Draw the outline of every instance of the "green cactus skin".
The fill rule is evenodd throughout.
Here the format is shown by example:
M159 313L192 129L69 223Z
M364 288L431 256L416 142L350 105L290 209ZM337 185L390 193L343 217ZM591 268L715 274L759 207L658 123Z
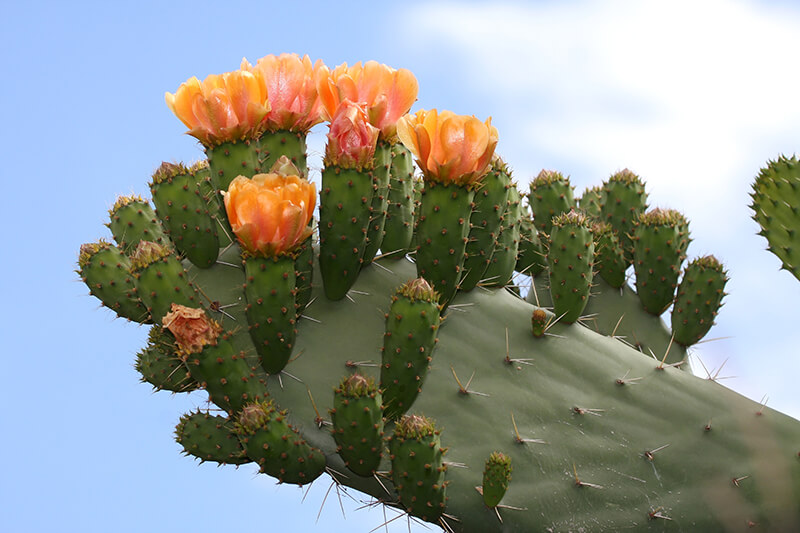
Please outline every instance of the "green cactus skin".
M531 183L530 187L529 202L535 225L538 231L549 235L552 227L552 218L562 213L566 213L576 208L576 203L574 198L573 189L569 181L569 177L564 177L561 173L556 171L542 170L539 174Z
M402 259L410 249L413 232L414 212L413 183L414 165L411 153L403 144L398 142L391 146L390 182L383 240L381 246L383 255L393 258Z
M159 221L149 203L137 196L124 196L118 198L109 213L110 219L108 226L115 240L125 254L131 255L141 241L155 242L165 246L171 246L171 242L166 237Z
M578 200L578 208L592 220L601 220L602 206L604 202L604 192L601 186L595 186L586 189L583 194Z
M470 227L466 251L467 256L464 263L464 274L460 283L460 290L465 291L471 290L486 277L485 273L498 245L498 239L502 229L502 219L507 208L509 191L511 184L511 176L507 165L498 157L493 161L489 171L483 178L480 185L475 194L470 221Z
M268 374L277 374L285 367L291 356L297 334L296 325L297 318L296 303L296 281L295 256L285 254L273 257L246 256L243 260L245 277L244 292L247 301L246 313L249 332L257 351L261 358L261 365Z
M587 305L593 278L594 242L587 218L582 213L571 212L553 217L548 254L550 294L552 298L554 313L566 324L571 324L578 320Z
M306 135L304 133L281 130L281 131L265 131L258 140L254 141L258 156L259 166L263 171L270 169L281 156L286 155L300 172L302 177L308 178Z
M313 235L317 233L315 232L300 244L295 262L296 280L296 313L299 318L311 300L312 295L314 255L314 240Z
M781 155L777 160L768 162L767 167L761 169L753 185L751 194L752 202L750 206L754 213L753 219L762 227L759 234L766 238L769 244L768 249L780 259L782 264L781 268L790 272L800 281L800 188L800 164L796 156L788 157Z
M724 289L728 279L727 274L722 265L712 254L691 261L685 268L677 293L671 316L671 323L675 341L684 346L690 346L696 343L706 335L713 323L725 295Z
M82 245L80 250L78 274L89 289L91 294L96 297L107 307L115 312L121 317L140 323L151 323L147 309L137 295L129 259L119 248L103 240Z
M390 420L397 419L411 407L421 389L428 371L436 341L436 336L440 321L440 309L438 305L438 296L424 279L419 278L401 286L392 298L392 303L386 318L380 378L384 407L384 416Z
M530 211L527 207L523 206L520 221L520 230L519 245L515 270L535 278L547 268L546 255L546 251L540 238L538 233L535 228Z
M391 476L401 504L409 514L430 522L437 522L444 511L446 500L446 486L445 475L447 468L443 461L445 450L441 445L439 432L432 421L424 416L406 415L396 424L390 443L390 454L392 465Z
M654 315L661 315L673 302L682 263L685 258L683 239L689 222L678 212L673 210L654 209L639 216L633 235L634 253L634 267L636 275L636 289L645 310Z
M268 395L265 377L258 373L257 364L243 351L238 351L231 341L232 334L228 333L219 337L216 345L205 345L200 353L186 354L185 361L192 378L203 386L213 403L231 415L240 411L248 403L266 399Z
M131 258L131 271L135 278L136 291L156 325L160 324L163 318L169 311L173 303L197 308L197 296L194 288L182 264L171 250L157 244L142 240Z
M219 252L220 244L217 231L218 224L209 211L209 201L216 202L214 198L208 199L205 195L206 188L201 185L207 177L207 170L203 166L188 168L181 164L163 163L153 175L150 188L157 214L167 234L175 245L176 249L199 268L207 268L215 263Z
M320 239L320 267L325 294L329 300L338 300L343 299L358 277L365 248L373 194L372 173L330 166L322 170L322 182L319 207L320 213L319 231Z
M142 381L151 384L155 390L166 390L177 393L184 392L190 392L200 388L200 384L192 378L182 359L178 356L172 335L165 331L159 326L155 326L150 329L147 346L137 354L135 368L141 375Z
M201 462L212 461L220 464L241 465L251 462L234 431L234 423L228 418L211 414L199 410L190 414L183 415L176 427L175 436L176 441L183 447L183 453L198 458Z
M260 165L255 141L246 140L235 142L224 142L218 145L206 146L205 151L209 166L211 181L217 191L227 191L230 184L237 176L251 177L260 171Z
M482 277L486 280L483 285L504 287L510 283L516 266L520 239L520 224L522 207L520 194L513 183L508 192L507 206L502 218L501 230L494 251L491 256L490 262Z
M248 404L239 415L236 430L249 458L260 466L261 472L277 478L281 482L302 485L312 482L321 475L325 467L325 455L319 450L308 445L296 429L287 422L285 411L279 411L271 401Z
M595 261L597 273L610 285L615 288L620 288L626 282L626 271L628 267L628 263L625 259L624 253L617 234L609 224L604 222L598 222L593 225L593 232L596 244L595 247Z
M602 195L601 216L602 220L610 224L617 233L625 254L626 262L631 265L633 259L633 244L631 238L636 219L647 210L647 195L644 184L639 176L627 169L623 169L609 177L602 185Z
M449 468L446 512L459 520L444 519L456 531L508 531L569 530L621 530L626 527L659 532L665 528L710 531L734 528L751 520L772 531L797 531L800 512L800 464L797 460L800 422L747 399L715 383L663 364L617 340L586 328L555 323L540 340L530 335L533 306L500 289L461 294L464 312L452 311L439 330L435 359L412 410L443 422L451 460L465 463L468 468ZM385 316L374 310L386 304L386 293L414 275L414 265L397 261L390 272L377 268L365 268L354 286L353 302L334 302L321 297L321 287L316 287L312 314L320 322L302 321L295 350L304 354L292 362L292 373L303 381L283 379L283 388L270 378L270 397L280 405L291 406L290 420L310 445L324 451L332 471L346 471L329 430L318 426L319 413L332 408L334 377L353 364L353 349L334 349L331 340L347 336L347 346L377 346L385 329ZM636 334L625 340L670 336L658 318L643 311L634 292L627 287L623 294L597 279L605 291L592 296L589 304L612 302L616 310L608 315L610 332L623 314L617 333L630 324ZM473 487L481 485L485 457L498 448L507 452L514 460L514 482L502 503L528 511L502 510L502 525ZM226 304L236 300L241 290L241 273L221 263L207 270L190 267L190 273L210 299ZM385 500L386 492L373 477L336 476L342 483ZM471 389L489 396L460 393L450 367L461 375L476 372ZM249 336L243 330L229 339L239 351L254 352ZM245 323L242 306L227 308L235 319L220 317L228 328ZM513 358L531 359L532 366L506 364L507 345ZM234 245L221 256L221 262L234 263L240 252ZM669 443L651 462L643 454ZM358 369L377 379L377 369L366 364ZM738 491L730 480L750 474ZM659 506L669 521L649 517ZM388 457L383 459L380 470L390 470ZM515 434L510 415L517 421L519 440ZM312 390L319 412L308 399ZM266 380L261 368L252 370ZM659 359L665 352L653 349Z
M369 264L382 246L384 230L389 198L390 168L392 162L391 145L384 141L379 140L375 149L373 173L373 189L366 245L363 254L363 265Z
M486 461L483 474L482 493L485 505L491 508L496 508L506 493L511 477L512 470L511 463L511 457L500 452L493 452Z
M383 447L383 435L382 396L372 379L359 374L354 374L343 379L339 386L334 391L333 408L330 412L333 428L333 436L337 446L337 452L351 471L360 476L372 476L378 468L381 460Z
M445 308L455 295L462 272L469 231L469 223L471 204L475 194L475 190L451 184L445 185L431 181L426 181L422 194L416 228L418 239L415 259L418 277L424 277L440 294L440 302Z

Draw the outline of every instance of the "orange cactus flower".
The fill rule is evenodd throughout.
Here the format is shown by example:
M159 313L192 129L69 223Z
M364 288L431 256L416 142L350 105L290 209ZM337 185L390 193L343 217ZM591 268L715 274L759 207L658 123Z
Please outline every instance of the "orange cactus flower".
M240 140L257 138L265 129L264 119L270 109L267 97L267 89L262 75L258 72L251 72L239 70L218 75L210 75L201 82L194 76L179 86L175 94L165 93L166 104L189 129L188 133L195 137L207 146Z
M325 166L336 165L343 168L352 168L361 169L372 166L379 130L369 123L365 105L360 105L345 99L338 108L332 119L326 148L325 161Z
M276 174L257 174L251 179L240 176L233 180L224 196L225 206L231 226L243 248L252 255L276 256L291 252L311 234L312 230L308 225L316 204L316 189L314 184L294 175L287 176Z
M370 123L381 131L380 138L384 140L394 140L396 136L396 123L399 118L407 113L417 98L419 86L415 76L407 69L395 69L372 60L363 64L359 62L350 67L345 63L330 71L326 67L319 72L317 86L324 108L325 119L331 120L342 101L346 99L366 105Z
M467 186L477 183L487 172L498 141L498 130L491 125L491 118L483 122L473 116L457 115L449 111L438 112L434 109L429 111L422 110L413 115L405 115L397 122L397 132L401 141L414 155L425 179Z
M304 133L323 120L321 105L317 92L316 81L318 73L324 66L320 59L313 64L307 54L302 59L296 54L285 53L278 56L269 55L259 59L254 67L244 58L241 65L242 71L259 72L263 78L266 85L270 109L266 117L266 130L271 131L285 130Z

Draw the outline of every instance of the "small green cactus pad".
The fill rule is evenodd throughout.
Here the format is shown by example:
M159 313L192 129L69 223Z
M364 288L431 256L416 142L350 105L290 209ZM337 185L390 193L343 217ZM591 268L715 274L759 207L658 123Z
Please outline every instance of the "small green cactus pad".
M543 309L537 307L533 310L531 320L531 330L534 337L539 338L543 337L552 321L552 317Z
M430 522L436 522L444 511L446 500L446 489L445 474L447 469L443 461L443 456L446 450L442 448L439 433L431 420L423 416L406 415L397 423L390 441L390 453L392 465L391 476L401 504L409 514Z
M392 163L391 144L380 140L376 147L373 161L374 165L372 173L373 179L373 194L371 204L366 246L363 255L363 265L369 264L382 246L384 230L389 198L390 168Z
M149 312L136 293L136 289L129 259L119 248L103 240L95 242L82 245L80 249L78 273L89 288L92 295L96 297L107 307L115 312L121 317L137 322L150 323Z
M469 291L484 279L484 274L495 250L502 227L502 220L507 208L508 196L511 180L510 172L506 164L497 156L493 161L489 171L483 178L480 185L475 194L470 220L470 228L466 250L467 256L463 267L464 274L460 283L460 290Z
M169 248L147 241L141 241L131 257L131 270L134 275L137 293L150 314L155 323L160 324L164 316L170 311L170 307L174 303L191 307L197 307L197 295L182 264Z
M578 200L578 208L591 219L594 220L600 220L601 218L602 206L604 202L604 192L602 186L595 186L586 189L583 194Z
M372 378L357 373L344 378L334 392L334 407L330 412L333 425L333 436L337 446L337 450L345 464L354 473L361 476L372 476L377 469L381 460L383 445L383 422L382 397Z
M549 280L554 312L564 323L571 324L579 319L588 302L593 278L594 242L588 219L582 213L572 211L554 217L548 250Z
M164 246L171 246L171 242L166 237L161 225L149 203L137 196L124 196L118 198L109 213L110 221L108 226L115 240L125 254L133 253L140 241L156 242Z
M685 258L683 251L686 247L683 240L688 230L688 223L683 215L674 210L657 208L639 216L633 235L634 253L634 268L636 275L636 289L645 310L654 315L660 315L672 304L682 264Z
M277 374L286 366L293 350L297 333L296 326L297 317L296 304L296 281L295 256L286 254L273 257L246 256L243 260L245 276L244 292L247 304L246 311L249 332L261 360L261 365L268 374Z
M499 504L506 492L511 478L512 467L511 466L511 457L500 452L493 452L486 461L483 474L482 492L484 502L487 507L494 508Z
M644 184L639 176L627 169L623 169L609 177L602 185L601 206L601 219L611 225L617 233L625 254L626 261L630 264L633 259L633 246L631 238L636 221L639 215L644 213L647 208L647 195Z
M386 316L386 327L384 338L380 380L384 406L384 415L388 420L397 419L410 408L422 387L430 364L440 321L440 310L438 304L438 296L423 277L402 285L393 297L390 309Z
M546 256L546 252L538 233L535 228L530 212L527 208L523 206L520 222L520 229L519 246L515 270L521 273L526 274L532 277L536 277L547 268Z
M416 255L417 275L429 281L440 295L440 303L446 306L455 295L462 274L469 231L469 219L475 190L453 184L445 185L431 181L426 181L422 194L416 229L418 241Z
M625 260L624 252L619 240L618 235L608 223L602 222L598 222L593 225L592 229L595 240L595 262L598 274L610 285L615 288L619 288L625 283L628 264Z
M238 176L252 177L260 171L260 166L257 149L254 141L243 140L238 142L226 142L216 145L206 147L205 151L208 162L211 180L216 190L221 191L227 191L231 182Z
M161 326L153 326L148 335L148 345L138 353L135 368L142 375L142 381L151 384L155 390L167 390L173 392L190 392L200 388L200 384L192 378L182 359L178 356L172 335L164 331Z
M372 172L364 172L354 169L345 169L335 166L323 168L319 210L320 214L319 230L320 240L320 268L326 296L333 301L343 299L358 277L363 259L373 194Z
M387 256L399 259L403 258L410 248L413 231L414 204L413 195L413 181L414 167L413 158L410 152L403 144L398 142L391 146L390 184L383 240L381 246L382 253Z
M534 223L538 231L549 235L551 230L553 217L568 212L576 207L572 186L570 185L569 178L564 176L558 171L542 170L530 184L530 193L528 197L531 210L533 214Z
M249 458L260 466L261 472L277 478L281 482L302 485L312 482L321 475L325 467L325 456L321 451L308 445L296 429L286 421L286 411L279 411L271 400L264 402L257 402L246 405L238 416L236 430Z
M483 275L485 285L504 287L510 283L516 266L520 239L520 224L522 207L520 194L514 183L509 189L506 209L503 213L500 232L488 266Z
M265 131L258 140L254 142L257 151L258 165L263 171L271 168L281 156L286 156L294 165L300 173L300 177L308 178L306 134L302 133L281 130L281 131Z
M209 182L207 163L203 163L187 169L183 164L174 164L164 162L154 173L150 186L157 214L176 249L195 265L204 269L215 263L219 252L218 223L209 210L209 204L218 202L217 196Z
M213 403L231 415L240 411L247 403L265 399L268 395L265 377L257 371L257 362L242 351L237 351L231 342L229 334L219 338L216 345L207 345L199 353L185 354L186 364L192 378L203 386Z
M796 156L788 157L781 155L777 160L768 162L767 167L761 169L753 185L751 194L752 200L751 208L754 213L753 219L762 227L759 234L765 237L769 244L768 249L781 260L783 269L787 270L800 280L800 163Z
M176 427L175 436L176 440L183 448L185 454L196 457L202 462L211 461L222 465L226 464L239 465L251 462L234 431L234 423L226 417L214 415L199 410L190 414L183 415Z
M675 341L684 346L689 346L695 344L706 335L713 323L725 295L724 289L728 279L727 274L722 265L714 256L710 255L693 260L686 266L678 290L671 317L672 329Z

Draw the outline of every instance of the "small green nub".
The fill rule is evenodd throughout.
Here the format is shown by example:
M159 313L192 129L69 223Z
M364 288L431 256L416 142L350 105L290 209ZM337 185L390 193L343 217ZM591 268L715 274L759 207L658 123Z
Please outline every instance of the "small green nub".
M533 214L534 223L538 231L550 235L553 217L572 210L576 207L572 188L569 181L569 177L564 177L559 171L542 170L530 185L529 203Z
M234 431L234 425L230 419L220 416L212 415L199 411L181 417L175 433L176 441L183 447L185 455L191 455L199 458L201 462L212 461L222 464L240 465L252 462L247 456Z
M303 485L311 482L321 475L325 467L325 456L321 451L308 445L296 429L286 421L286 411L278 411L271 400L264 402L255 402L244 406L238 417L235 429L249 458L259 464L261 472L277 478L281 482Z
M511 474L512 470L510 457L500 452L493 452L486 461L483 476L483 480L482 489L484 502L487 507L494 508L499 504L506 492L511 478Z
M546 312L540 308L535 308L532 314L532 333L534 337L539 338L543 337L550 322L550 320Z
M660 315L672 304L682 263L685 258L683 251L686 247L685 239L688 232L688 223L683 215L674 210L656 208L639 216L633 234L634 254L634 267L636 275L636 287L638 296L645 310L654 315Z
M334 390L334 400L333 407L330 411L333 428L333 436L337 446L337 451L350 470L361 476L371 476L378 469L381 460L383 445L383 437L382 398L372 378L358 374L354 374L343 379L339 387Z
M609 223L601 222L597 222L591 227L595 238L595 261L597 268L597 273L610 285L615 288L620 288L626 282L626 271L629 264L625 261L624 252L619 241L618 236Z
M79 266L78 272L89 289L91 294L100 299L103 305L116 312L118 316L141 323L151 323L149 313L144 304L137 296L129 258L117 247L103 240L97 242L81 245L78 262Z
M691 261L686 267L680 284L672 311L671 320L674 341L684 346L689 346L696 343L705 336L713 324L725 294L724 289L728 279L727 274L722 265L712 254Z
M177 354L173 337L160 326L153 326L149 333L147 346L137 354L135 368L141 375L141 381L151 384L155 390L167 390L173 392L190 392L200 388L200 384L192 378L181 358Z
M116 242L125 253L129 254L136 248L140 241L150 241L159 243L167 247L171 243L164 233L163 229L150 204L137 195L119 197L109 212L110 220L108 226Z

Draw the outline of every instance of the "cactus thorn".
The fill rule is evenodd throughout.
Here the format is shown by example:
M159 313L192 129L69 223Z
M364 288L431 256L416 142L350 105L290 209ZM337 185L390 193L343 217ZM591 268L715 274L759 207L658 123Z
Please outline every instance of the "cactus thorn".
M532 365L531 361L534 359L514 359L510 358L510 352L508 332L508 328L506 326L505 331L506 353L504 361L508 365L519 363L519 364ZM517 367L517 369L521 369L521 367Z
M530 439L522 438L519 433L518 428L515 421L513 411L511 415L512 424L514 429L515 437L515 441L519 444L532 443L543 444L547 444L547 442L543 440L539 439Z
M578 487L586 487L600 489L604 489L604 487L600 485L586 482L581 480L578 475L575 463L573 461L573 468L575 484Z
M643 452L643 457L650 461L653 461L655 457L654 456L657 452L664 449L670 445L671 444L666 444L657 448Z
M463 395L476 394L476 395L488 397L488 394L475 391L469 390L469 387L474 377L475 377L476 371L473 372L470 378L467 382L466 387L462 384L455 371L453 366L451 364L451 370L455 379L458 384L459 388L459 393Z
M622 378L615 379L615 383L621 386L624 385L629 384L633 385L638 384L639 380L643 379L642 377L632 378L626 378L630 372L630 368Z
M740 486L740 482L751 477L748 475L732 479L732 483L734 486L738 488Z

